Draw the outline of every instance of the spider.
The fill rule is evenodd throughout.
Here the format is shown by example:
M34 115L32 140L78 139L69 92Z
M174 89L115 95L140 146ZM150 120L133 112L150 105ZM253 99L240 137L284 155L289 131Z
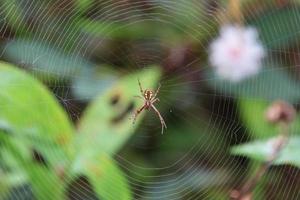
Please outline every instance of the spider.
M162 135L163 133L163 129L167 127L165 122L159 111L157 109L153 104L156 102L159 102L159 99L155 97L158 95L160 88L161 85L159 83L159 86L155 92L154 95L152 90L148 89L143 90L139 79L138 78L138 82L141 94L140 96L134 96L141 99L144 101L144 105L137 110L136 110L134 115L133 124L135 123L137 117L143 110L147 110L152 109L155 111L159 118L161 123L162 129Z

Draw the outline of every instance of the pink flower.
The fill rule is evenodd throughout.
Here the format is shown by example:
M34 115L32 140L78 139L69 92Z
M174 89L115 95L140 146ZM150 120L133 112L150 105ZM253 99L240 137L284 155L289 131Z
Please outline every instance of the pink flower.
M228 25L221 28L220 36L211 43L210 48L210 52L209 59L211 64L215 69L217 74L222 78L230 81L237 82L256 74L260 71L263 57L265 56L265 51L260 41L259 42L258 34L255 28L249 27L244 27L233 25Z

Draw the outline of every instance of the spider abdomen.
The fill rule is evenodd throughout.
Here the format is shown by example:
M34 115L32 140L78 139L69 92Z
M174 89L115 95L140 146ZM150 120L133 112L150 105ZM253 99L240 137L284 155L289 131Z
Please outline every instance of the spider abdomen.
M144 94L144 98L147 100L151 100L153 96L153 91L149 90L145 90Z

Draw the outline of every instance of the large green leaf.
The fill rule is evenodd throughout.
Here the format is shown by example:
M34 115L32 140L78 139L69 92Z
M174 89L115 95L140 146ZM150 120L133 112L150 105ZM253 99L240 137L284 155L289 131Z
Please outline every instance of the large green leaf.
M239 99L238 103L241 116L242 119L247 129L253 137L262 139L263 138L270 138L268 137L273 136L277 135L279 130L277 126L268 122L265 117L265 113L268 107L270 106L271 102L260 99L248 99L244 98L246 99ZM290 130L292 134L300 134L300 118L298 115L294 123L292 123L291 128Z
M267 101L271 101L279 99L285 100L293 103L300 99L300 92L299 88L300 86L300 82L297 81L284 70L284 67L279 68L264 66L262 71L258 74L242 81L237 83L228 81L223 79L213 72L211 69L207 70L206 76L207 76L208 83L213 89L225 94L226 95L231 98L237 97L244 98L255 99L259 98Z
M73 174L78 176L83 175L87 177L93 188L100 199L109 200L113 200L117 199L124 200L128 200L132 199L131 193L129 187L129 186L123 173L118 167L110 156L102 152L102 154L99 150L97 154L89 154L79 155L78 159L75 162L73 166Z
M262 39L263 44L270 48L275 48L280 49L299 42L300 28L300 22L299 24L300 16L300 7L294 5L294 6L279 8L281 9L271 9L256 17L248 21L249 23L257 28L260 34L260 38Z
M2 62L0 65L0 103L1 107L0 114L0 126L13 130L14 135L12 135L14 143L30 154L34 150L41 154L51 166L64 164L71 155L72 154L70 146L73 136L73 128L65 113L55 99L53 95L50 94L44 86L40 84L37 80L20 70L15 68L8 64Z
M273 142L275 138L271 138L272 139L251 142L246 144L238 145L232 148L232 152L233 154L246 156L260 161L266 161L270 156L272 153L273 146ZM298 136L294 136L290 138L289 139L287 145L283 148L278 157L275 161L274 163L275 165L286 164L294 165L295 166L300 167L300 137Z
M133 97L139 94L139 88L137 80L139 78L142 83L144 88L154 88L156 85L160 76L160 70L156 67L149 67L137 73L129 75L123 78L93 101L88 107L82 117L78 127L79 134L77 139L78 151L77 158L73 166L73 173L87 176L97 194L104 199L131 199L131 195L125 179L122 173L113 162L110 157L118 151L125 143L133 133L141 119L143 115L142 113L135 126L130 119L133 113L133 110L144 103Z
M92 151L102 151L112 155L120 149L133 133L142 118L143 113L139 116L135 125L132 124L131 118L135 109L143 105L143 101L133 97L140 94L140 92L137 80L139 77L144 89L149 88L155 89L160 75L160 70L156 67L149 67L137 73L130 74L123 78L112 87L93 101L88 107L82 117L78 127L78 131L82 138L80 141L84 142L83 147L84 149L88 148Z

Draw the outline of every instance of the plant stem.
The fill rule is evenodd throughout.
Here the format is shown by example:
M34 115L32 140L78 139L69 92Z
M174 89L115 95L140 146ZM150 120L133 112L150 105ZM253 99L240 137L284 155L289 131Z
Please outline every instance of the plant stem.
M241 5L239 4L241 4L240 0L230 0L229 3L228 8L228 12L231 19L236 23L241 26L243 25L243 15L241 9Z

